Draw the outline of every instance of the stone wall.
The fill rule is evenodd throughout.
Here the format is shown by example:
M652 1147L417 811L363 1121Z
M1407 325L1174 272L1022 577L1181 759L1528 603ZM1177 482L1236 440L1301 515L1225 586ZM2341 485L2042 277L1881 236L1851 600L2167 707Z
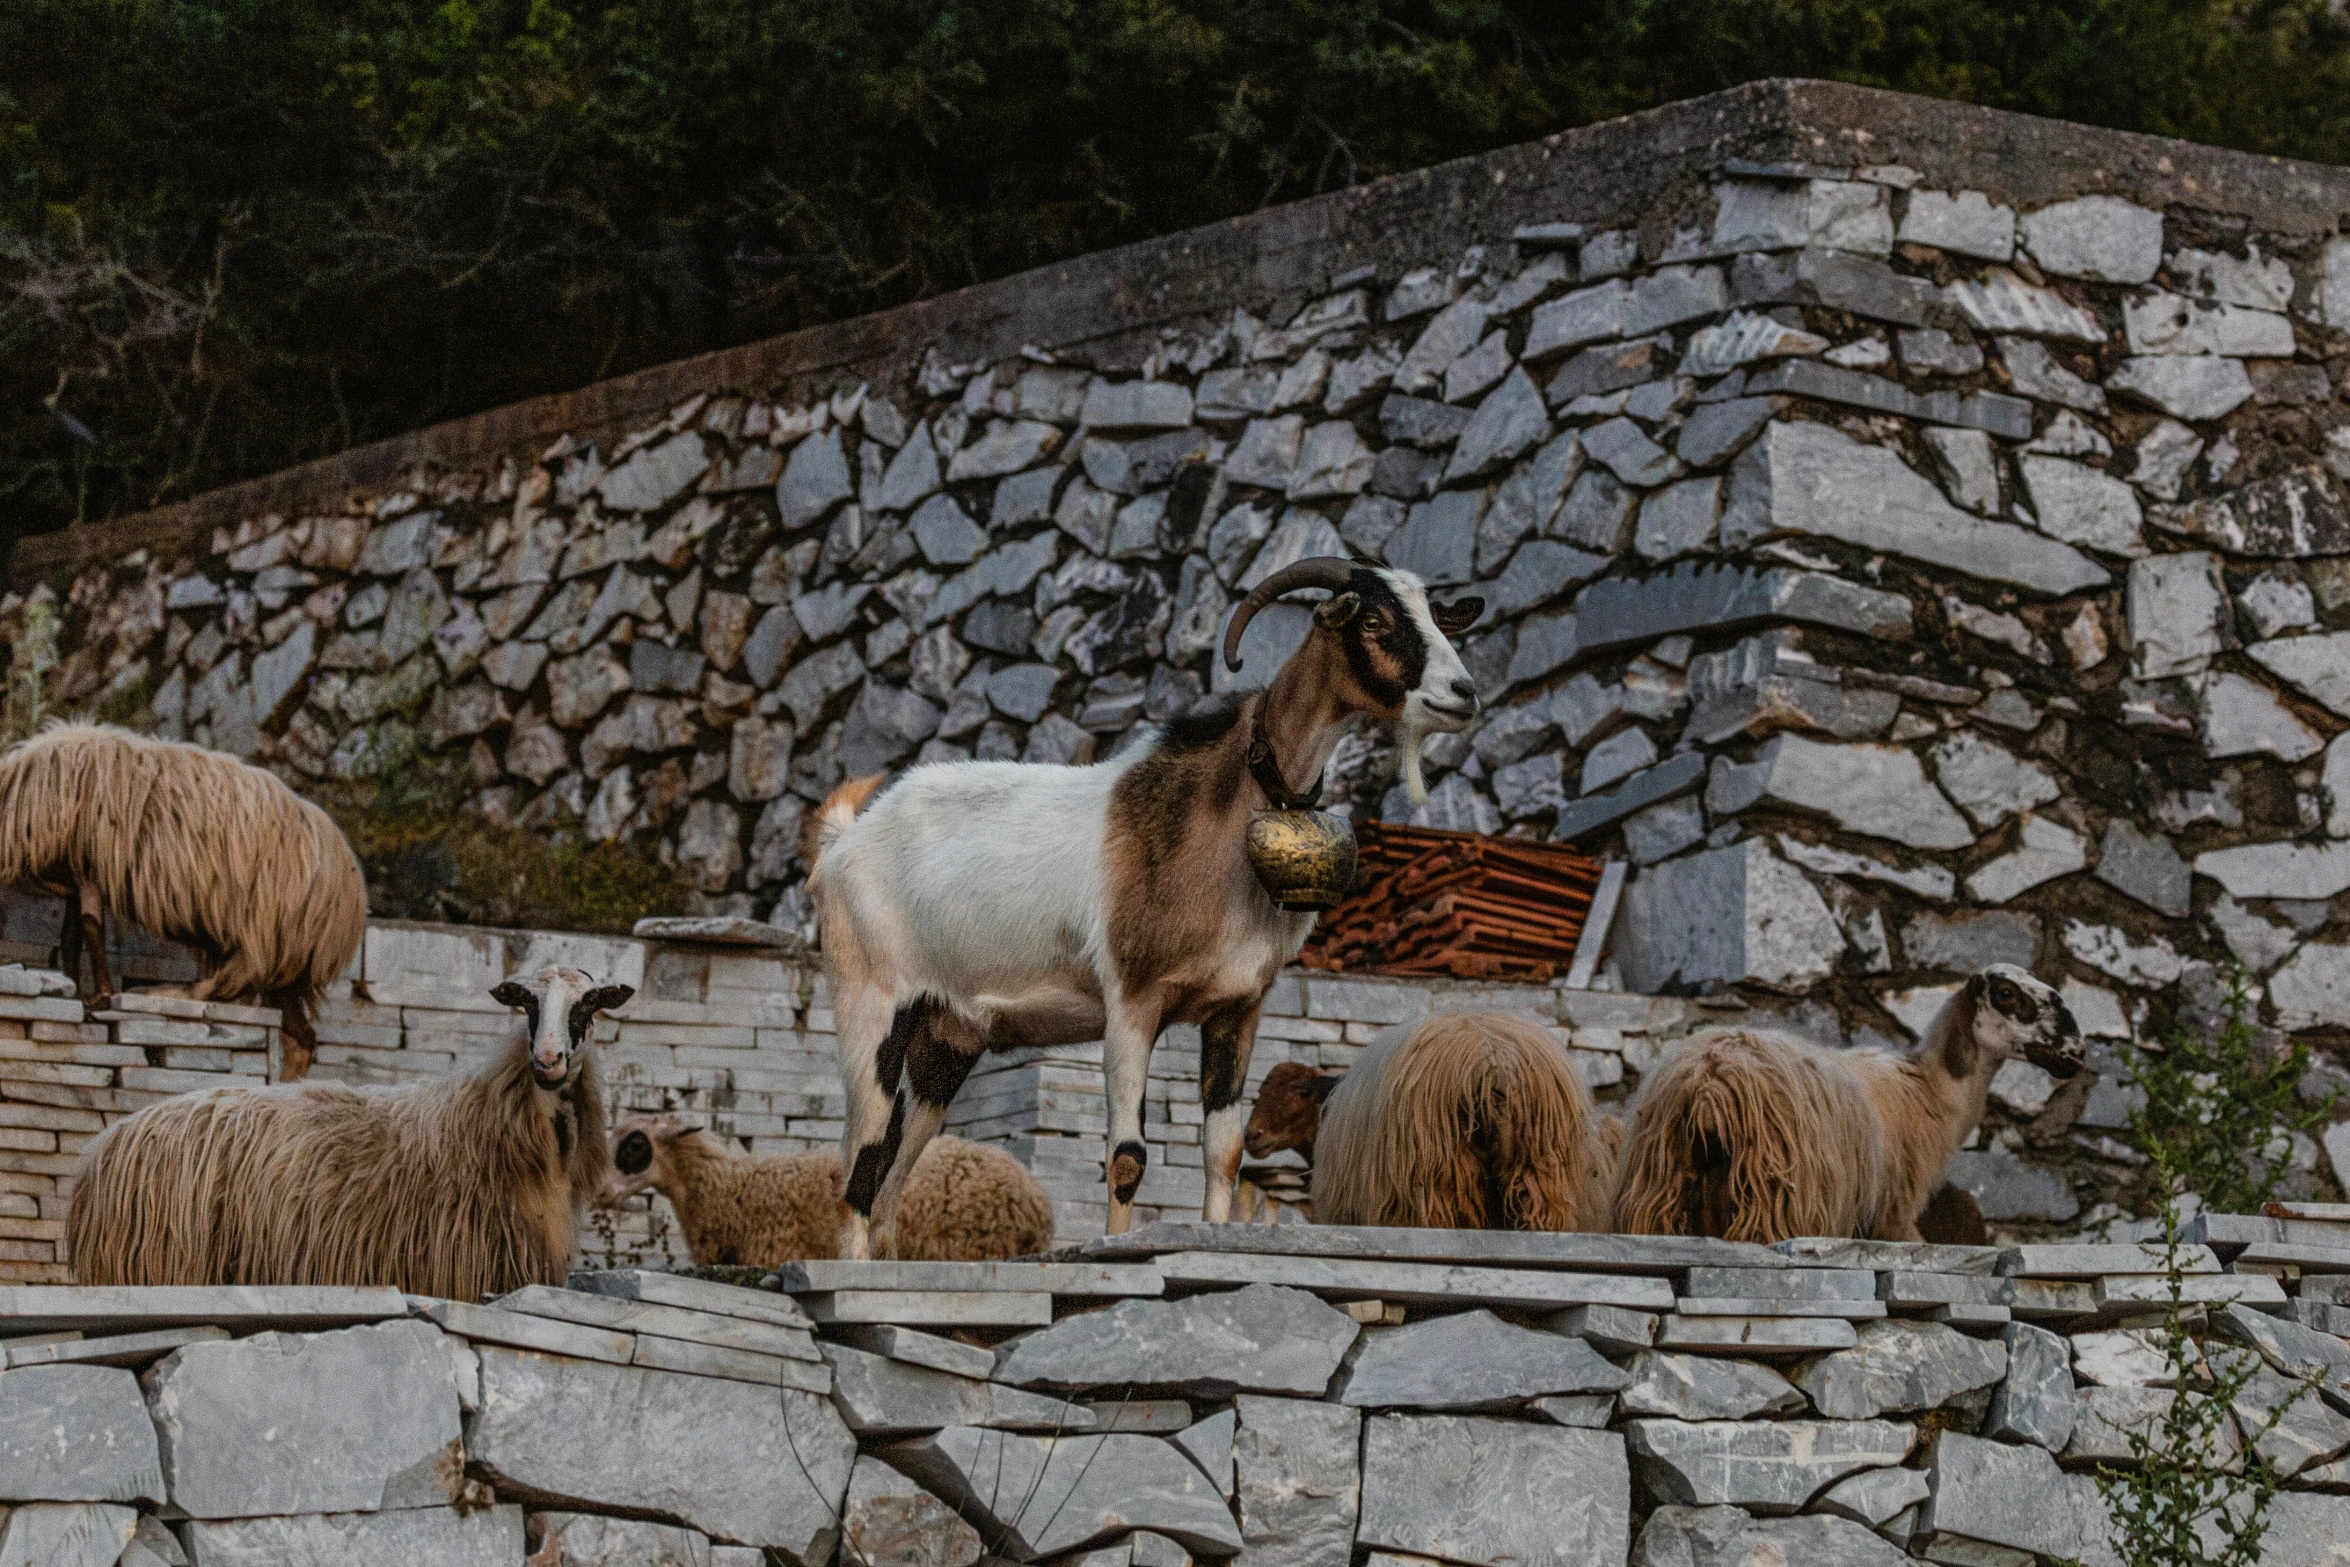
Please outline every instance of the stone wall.
M2249 970L2264 1024L2330 1041L2350 1022L2350 935L2334 905L2350 884L2350 475L2348 173L1820 84L1764 84L372 448L130 524L23 546L6 617L53 593L66 614L59 701L148 700L156 728L265 759L299 780L362 769L411 731L469 761L486 816L657 837L708 910L804 921L797 827L832 782L885 765L976 756L1083 762L1231 680L1208 657L1230 602L1287 560L1346 551L1488 599L1465 650L1490 705L1478 730L1430 745L1431 800L1411 809L1382 736L1344 743L1329 780L1348 810L1558 837L1634 861L1609 981L1627 991L1802 996L1820 1033L1901 1042L1969 969L2008 959L2067 983L2091 1032L2122 1040L2211 1014L2224 961ZM2015 1080L2038 1114L1985 1156L2059 1150L2091 1186L2126 1179L2112 1058L2075 1089ZM1240 681L1260 679L1304 631L1304 608L1260 616Z
M982 1556L1071 1567L1318 1567L1437 1560L1478 1567L1663 1567L1769 1562L1872 1567L1922 1560L1976 1567L2118 1563L2096 1477L2174 1396L2155 1323L2175 1288L2210 1325L2205 1353L2248 1377L2219 1422L2220 1446L2254 1445L2278 1479L2261 1560L2289 1567L2350 1561L2350 1310L2350 1208L2280 1219L2209 1216L2172 1261L2159 1246L2070 1245L1985 1248L1796 1240L1771 1248L1694 1239L1159 1224L1044 1264L791 1264L752 1288L660 1273L604 1270L477 1305L355 1289L0 1289L0 1560L72 1567L293 1563L323 1567L625 1567L655 1561L710 1567L972 1567Z

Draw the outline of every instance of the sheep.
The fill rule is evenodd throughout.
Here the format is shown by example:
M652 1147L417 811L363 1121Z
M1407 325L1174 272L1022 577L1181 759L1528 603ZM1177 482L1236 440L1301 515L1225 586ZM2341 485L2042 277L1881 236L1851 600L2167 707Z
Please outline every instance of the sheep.
M1260 1089L1244 1140L1252 1157L1297 1147L1312 1162L1311 1203L1318 1223L1405 1227L1566 1231L1605 1227L1612 1166L1604 1127L1583 1081L1563 1050L1540 1025L1503 1014L1447 1014L1385 1032L1344 1075L1316 1073L1293 1062L1275 1066Z
M1914 1054L1869 1048L1835 1049L1768 1032L1716 1028L1692 1036L1667 1050L1635 1095L1615 1202L1615 1228L1632 1234L1697 1234L1767 1243L1803 1236L1920 1240L1919 1219L1952 1154L1980 1120L1992 1074L2018 1052L2060 1079L2076 1075L2084 1060L2081 1031L2056 991L2019 967L1999 963L1970 978L1935 1017Z
M596 1054L587 1042L594 1015L624 1006L634 991L560 966L492 989L493 998L522 1012L528 1024L491 1065L471 1075L368 1090L327 1082L205 1090L156 1103L108 1128L85 1153L66 1219L70 1263L82 1284L244 1284L387 1285L412 1293L472 1302L534 1283L565 1282L579 1207L601 1190L610 1172Z
M1463 633L1483 610L1476 598L1433 607L1417 576L1323 556L1272 573L1235 608L1222 651L1235 670L1243 631L1263 606L1292 590L1325 589L1307 637L1262 692L1251 691L1145 731L1107 762L1082 767L976 761L918 766L866 794L861 811L846 786L822 807L810 883L832 981L846 1094L844 1257L887 1250L897 1190L981 1051L1105 1040L1107 1232L1127 1231L1147 1161L1141 1110L1152 1043L1170 1023L1200 1025L1206 1221L1227 1219L1241 1152L1242 1099L1262 996L1310 931L1314 916L1276 906L1252 873L1244 847L1252 812L1311 806L1335 743L1359 717L1399 724L1409 785L1419 791L1417 749L1427 733L1464 728L1478 712L1476 687L1446 637Z
M773 1267L791 1261L834 1257L840 1233L842 1166L834 1152L752 1157L718 1135L687 1127L674 1114L628 1119L614 1130L613 1174L598 1202L606 1208L649 1188L665 1196L676 1213L694 1264ZM901 1255L909 1259L966 1261L999 1260L1042 1253L1052 1245L1054 1220L1050 1198L1033 1175L1002 1149L941 1135L925 1149L905 1185L897 1222Z
M60 951L61 966L78 981L86 943L97 996L113 992L106 954L107 911L194 951L203 975L189 993L197 999L257 1000L284 1013L284 1079L306 1076L317 1044L308 1009L353 959L366 932L365 888L356 858L332 820L270 773L222 753L91 724L64 722L0 753L0 882L69 900Z

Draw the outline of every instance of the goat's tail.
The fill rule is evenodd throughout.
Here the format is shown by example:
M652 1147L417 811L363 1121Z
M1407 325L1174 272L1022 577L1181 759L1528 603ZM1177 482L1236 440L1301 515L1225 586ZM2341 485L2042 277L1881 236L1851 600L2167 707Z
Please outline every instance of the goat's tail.
M1846 1064L1815 1048L1774 1036L1727 1030L1696 1036L1667 1054L1643 1085L1625 1133L1613 1225L1619 1233L1710 1236L1768 1243L1799 1236L1858 1235L1875 1211L1883 1167L1882 1130L1863 1086Z
M810 877L814 876L823 854L893 776L885 772L845 780L830 792L803 829L802 856Z
M1316 1150L1315 1203L1322 1222L1423 1227L1558 1231L1598 1229L1606 1222L1607 1144L1587 1089L1566 1053L1540 1025L1500 1015L1463 1014L1428 1019L1395 1043L1382 1063L1359 1063L1331 1097Z

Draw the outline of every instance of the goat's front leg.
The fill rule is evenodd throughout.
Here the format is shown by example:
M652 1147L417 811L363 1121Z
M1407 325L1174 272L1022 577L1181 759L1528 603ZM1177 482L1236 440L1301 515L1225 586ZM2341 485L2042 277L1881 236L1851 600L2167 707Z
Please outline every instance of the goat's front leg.
M103 999L114 994L107 956L105 906L99 889L85 881L77 887L76 900L79 924L92 969L96 997ZM67 918L69 924L75 923L76 911L69 911ZM78 968L70 977L79 984Z
M918 1015L905 1041L901 1080L892 1114L902 1114L902 1132L897 1153L877 1193L870 1215L874 1249L882 1256L898 1257L897 1214L899 1199L919 1157L940 1129L949 1106L984 1045L975 1033L967 1035L944 1014Z
M836 996L836 1021L847 1110L840 1158L845 1180L837 1256L862 1261L872 1256L871 1219L882 1176L895 1163L904 1127L894 1091L899 1073L898 1060L885 1061L892 1031L893 1012L890 995L868 986Z
M1203 1113L1203 1157L1205 1185L1202 1213L1203 1223L1228 1223L1248 1116L1244 1097L1259 1015L1260 998L1218 1009L1201 1022L1201 1090Z
M1156 1004L1143 1004L1111 994L1107 998L1107 1026L1104 1051L1104 1076L1107 1104L1106 1173L1109 1202L1105 1234L1124 1234L1131 1228L1133 1203L1147 1167L1148 1155L1143 1136L1143 1104L1150 1056L1158 1030L1160 1010Z

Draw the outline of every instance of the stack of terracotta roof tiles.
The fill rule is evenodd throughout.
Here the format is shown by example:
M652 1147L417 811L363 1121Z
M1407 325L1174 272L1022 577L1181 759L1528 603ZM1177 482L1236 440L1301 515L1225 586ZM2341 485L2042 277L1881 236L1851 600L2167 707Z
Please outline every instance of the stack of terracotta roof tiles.
M1600 863L1562 844L1369 822L1357 824L1358 874L1354 892L1319 922L1298 961L1313 968L1472 978L1547 981L1569 964L1602 871Z

